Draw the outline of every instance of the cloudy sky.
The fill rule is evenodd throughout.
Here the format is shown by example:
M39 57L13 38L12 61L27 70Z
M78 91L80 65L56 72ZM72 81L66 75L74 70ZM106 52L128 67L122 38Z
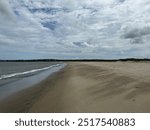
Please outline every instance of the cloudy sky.
M107 59L136 57L137 58L150 58L150 0L0 0L0 59L22 59L45 58L100 58Z

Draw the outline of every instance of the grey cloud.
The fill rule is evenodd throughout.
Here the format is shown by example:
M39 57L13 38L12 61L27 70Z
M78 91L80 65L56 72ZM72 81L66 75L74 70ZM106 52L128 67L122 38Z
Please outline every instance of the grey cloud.
M9 0L9 3L5 0L0 0L0 43L7 46L6 52L10 49L14 48L18 48L18 50L23 51L36 53L47 52L51 57L56 56L61 57L60 52L67 53L68 56L73 57L77 56L82 58L84 53L85 57L94 57L97 55L98 59L101 56L106 58L112 56L119 56L120 52L125 51L135 51L139 46L149 50L150 31L150 27L147 23L150 21L149 16L149 11L146 10L150 8L149 4L145 4L145 0L137 0L137 2L130 0ZM16 22L10 23L8 19L14 15L13 12L15 13L16 17ZM138 47L134 50L130 50L130 48L134 48L136 46ZM124 31L123 29L124 27L130 27ZM145 51L141 51L141 55L144 54ZM98 48L99 51L95 52L94 50ZM122 56L124 55L127 56L127 53L123 53ZM121 39L120 34L123 34ZM142 43L148 43L146 44L140 44ZM133 53L130 53L132 57Z
M79 47L83 48L88 46L88 44L84 42L73 42L73 44Z
M117 0L121 3L123 3L127 0Z
M129 30L130 31L127 30L123 36L123 38L128 39L133 39L138 37L147 36L145 35L150 35L150 28L148 25L147 27L141 28L137 28Z
M10 6L8 1L6 0L0 0L0 14L4 16L6 18L13 18L14 16L13 17L13 12Z
M144 43L143 38L139 37L133 39L131 39L130 43L133 44L143 44Z

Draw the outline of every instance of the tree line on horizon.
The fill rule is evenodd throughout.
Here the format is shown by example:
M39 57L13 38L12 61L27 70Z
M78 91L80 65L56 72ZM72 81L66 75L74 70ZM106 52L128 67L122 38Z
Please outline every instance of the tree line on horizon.
M124 59L36 59L22 60L24 59L18 60L0 60L0 62L52 62L67 61L90 61L88 62L92 61L90 62L95 61L101 61L106 62L104 61L108 62L121 61L150 61L150 59L145 58L141 59L135 58L128 58Z

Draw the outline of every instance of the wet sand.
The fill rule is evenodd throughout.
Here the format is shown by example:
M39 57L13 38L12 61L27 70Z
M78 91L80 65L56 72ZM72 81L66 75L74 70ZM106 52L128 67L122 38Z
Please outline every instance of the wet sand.
M64 112L122 112L150 112L150 62L72 62L67 65L64 69L50 76L46 79L40 83L34 86L19 92L0 103L0 112L47 112L53 112L57 113Z

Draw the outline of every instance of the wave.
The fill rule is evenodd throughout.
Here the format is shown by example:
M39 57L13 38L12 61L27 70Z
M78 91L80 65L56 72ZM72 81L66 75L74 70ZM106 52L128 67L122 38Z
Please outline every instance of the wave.
M35 72L47 70L53 67L57 67L61 65L62 64L55 64L57 65L53 65L46 67L38 69L30 70L28 71L15 73L11 74L3 75L0 76L0 80L14 77L28 74L35 73Z

